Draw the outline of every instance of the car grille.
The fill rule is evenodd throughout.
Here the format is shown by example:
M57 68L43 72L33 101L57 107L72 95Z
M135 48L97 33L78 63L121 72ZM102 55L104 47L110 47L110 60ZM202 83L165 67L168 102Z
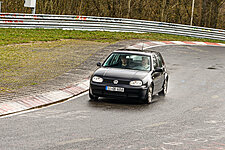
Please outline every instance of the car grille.
M139 94L134 92L133 93L129 92L129 93L124 92L126 93L120 92L116 92L101 90L93 90L93 92L95 95L102 96L109 96L124 97L136 97L134 98L139 97Z
M104 91L103 94L109 96L116 96L125 97L128 96L124 93L116 92Z
M122 80L118 80L118 84L129 85L129 82L131 81ZM103 83L109 83L113 84L113 81L116 79L103 79Z

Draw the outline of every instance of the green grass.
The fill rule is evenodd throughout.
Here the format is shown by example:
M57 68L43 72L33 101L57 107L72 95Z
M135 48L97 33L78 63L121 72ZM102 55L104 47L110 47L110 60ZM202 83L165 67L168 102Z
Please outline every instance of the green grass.
M70 70L75 68L81 63L88 59L92 55L105 46L109 45L109 43L104 43L89 41L76 40L70 39L72 40L64 40L48 42L43 42L13 45L0 46L0 94L5 93L15 92L19 89L26 86L33 86L54 78Z
M111 43L122 40L137 39L144 39L158 41L169 41L173 40L178 41L199 41L212 42L216 42L225 43L225 41L222 41L206 39L195 38L182 36L171 35L167 34L147 33L133 33L111 32L106 32L96 31L92 32L88 31L63 30L57 29L0 29L0 45L17 44L21 43L25 43L39 41L54 41L62 39L76 39L92 41L105 42L109 42Z

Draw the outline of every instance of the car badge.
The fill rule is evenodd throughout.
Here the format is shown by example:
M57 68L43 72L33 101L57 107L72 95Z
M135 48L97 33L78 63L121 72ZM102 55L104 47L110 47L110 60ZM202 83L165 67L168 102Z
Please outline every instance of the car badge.
M114 80L113 82L114 84L118 84L118 80Z

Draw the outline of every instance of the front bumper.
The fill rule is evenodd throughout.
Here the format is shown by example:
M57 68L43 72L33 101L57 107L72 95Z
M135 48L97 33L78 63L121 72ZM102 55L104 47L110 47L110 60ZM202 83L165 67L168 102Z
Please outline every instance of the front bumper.
M141 99L145 99L147 90L147 87L143 86L139 87L135 87L128 85L119 85L121 84L116 85L108 83L95 83L91 81L90 84L90 89L89 91L92 95L100 97L109 97L118 98L116 97L123 98L130 98ZM124 88L124 92L120 92L108 91L106 90L106 86L119 87L120 87Z

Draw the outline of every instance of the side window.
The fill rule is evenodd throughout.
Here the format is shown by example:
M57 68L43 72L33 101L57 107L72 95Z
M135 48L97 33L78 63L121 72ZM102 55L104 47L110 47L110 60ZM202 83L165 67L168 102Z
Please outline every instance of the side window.
M104 66L110 66L114 65L118 63L119 55L120 54L112 54L103 65Z
M114 65L118 63L119 55L115 55L111 63L111 65Z
M163 67L163 63L162 56L161 58L159 54L157 54L158 64L159 62L159 67Z
M158 63L157 59L155 55L153 55L153 65L154 69L159 66Z

